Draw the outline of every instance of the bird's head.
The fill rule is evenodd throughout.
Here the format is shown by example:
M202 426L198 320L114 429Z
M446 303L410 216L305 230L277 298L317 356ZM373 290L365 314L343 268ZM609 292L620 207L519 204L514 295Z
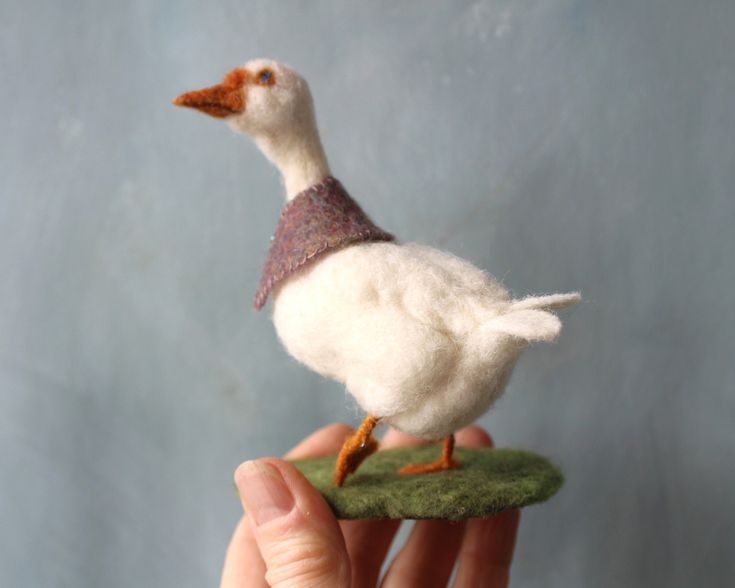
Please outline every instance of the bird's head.
M175 98L172 104L196 109L216 118L226 121L233 130L250 135L262 151L281 171L288 199L330 175L329 167L320 141L312 99L308 84L298 73L283 64L267 59L255 59L230 71L219 84L206 88L185 93Z
M301 126L313 117L313 104L308 84L298 73L283 64L267 59L255 59L227 73L221 83L203 89L187 92L177 97L172 101L174 105L193 108L216 118L224 119L233 130L251 135L257 139L276 135L292 128Z

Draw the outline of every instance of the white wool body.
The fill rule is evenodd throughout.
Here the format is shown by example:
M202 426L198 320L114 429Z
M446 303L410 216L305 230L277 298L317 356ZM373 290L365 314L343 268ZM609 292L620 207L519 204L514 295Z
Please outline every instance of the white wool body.
M449 254L421 245L379 242L353 245L328 255L290 277L275 290L273 318L278 335L291 355L318 373L342 382L365 411L406 433L428 439L440 439L482 416L503 392L519 354L532 341L551 341L560 333L561 321L546 308L559 308L578 301L578 293L514 300L496 280L467 262Z

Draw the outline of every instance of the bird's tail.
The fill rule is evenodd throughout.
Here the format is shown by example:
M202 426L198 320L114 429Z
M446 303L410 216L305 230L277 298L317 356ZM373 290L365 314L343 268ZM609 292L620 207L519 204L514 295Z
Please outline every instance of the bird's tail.
M575 304L581 300L581 296L579 292L570 292L572 293L554 294L539 296L530 296L522 299L516 300L511 303L511 309L516 310L534 309L541 310L550 310L566 308Z
M550 311L567 307L579 302L582 296L577 292L528 297L512 302L507 312L495 317L483 325L483 330L506 334L529 343L543 341L547 342L555 340L561 331L561 320Z

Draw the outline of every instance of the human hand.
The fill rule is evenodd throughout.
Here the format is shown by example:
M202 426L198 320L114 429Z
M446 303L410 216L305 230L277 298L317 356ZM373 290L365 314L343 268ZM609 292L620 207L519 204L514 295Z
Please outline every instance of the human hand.
M323 498L293 465L283 460L264 458L243 463L235 472L235 479L246 515L239 522L227 551L220 588L285 587L375 587L378 583L382 565L401 521L389 520L338 521ZM507 587L520 512L514 509L490 518L457 522L426 520L416 522L405 544L390 565L382 581L382 588L447 586L456 561L459 563L453 586L459 588L480 586L494 588ZM344 424L332 424L313 433L288 453L286 459L317 457L336 453L352 430ZM476 447L492 446L492 438L479 427L467 427L456 434L457 446ZM381 449L422 444L419 440L390 429L381 442Z

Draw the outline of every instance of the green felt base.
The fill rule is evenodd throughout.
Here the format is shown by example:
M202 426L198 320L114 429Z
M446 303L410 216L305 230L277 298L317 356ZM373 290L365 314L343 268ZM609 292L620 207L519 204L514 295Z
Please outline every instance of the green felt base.
M462 464L463 468L430 474L404 475L396 473L399 468L409 463L429 463L439 455L440 448L436 445L413 448L403 448L380 451L369 457L354 474L348 477L343 487L337 488L331 483L336 456L294 461L295 465L323 495L339 519L445 519L454 520L491 516L502 511L544 501L556 493L563 483L563 474L543 456L524 451L504 448L469 449L457 448L454 455Z

